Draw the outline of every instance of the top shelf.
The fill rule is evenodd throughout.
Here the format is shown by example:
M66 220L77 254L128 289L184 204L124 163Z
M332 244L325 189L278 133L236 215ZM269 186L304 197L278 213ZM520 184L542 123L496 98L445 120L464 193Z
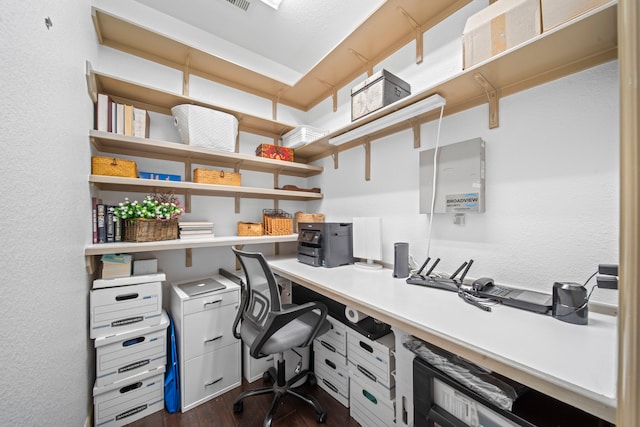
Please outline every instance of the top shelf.
M402 2L386 1L358 27L292 86L268 77L160 33L97 8L92 7L92 17L97 35L101 44L183 71L233 87L305 111L309 110L372 68L390 55L417 38L419 42L417 49L421 51L423 33L468 4L472 0L403 0ZM421 58L422 52L417 51L416 56Z
M335 150L343 151L362 143L357 140L335 147L327 142L330 138L340 135L435 94L446 98L445 115L451 115L487 103L488 99L484 87L478 83L478 76L482 77L495 88L498 98L514 94L609 61L617 59L617 1L611 1L605 5L474 66L461 72L456 75L414 95L403 99L332 132L324 137L297 149L295 155L309 162L334 154ZM377 139L410 127L412 123L408 120L367 136L370 140ZM421 123L437 119L440 111L433 111L416 118Z

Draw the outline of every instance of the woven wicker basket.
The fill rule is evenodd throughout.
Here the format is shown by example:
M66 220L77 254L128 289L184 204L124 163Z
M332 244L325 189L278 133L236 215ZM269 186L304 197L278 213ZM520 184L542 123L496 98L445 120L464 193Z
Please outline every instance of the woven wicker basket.
M263 223L237 222L237 236L262 236L264 233Z
M96 156L92 156L92 175L100 175L115 176L137 178L137 173L136 162L134 161L110 157Z
M193 181L197 183L215 184L224 185L241 186L241 174L233 172L229 172L221 170L215 170L203 168L195 168L193 172Z
M296 234L298 231L298 223L311 223L324 222L325 218L325 215L321 213L307 213L299 211L294 214L294 227Z
M153 219L145 219L139 218L134 220L124 220L123 223L124 226L123 241L136 242L145 242L167 240L178 239L178 219L174 219L166 221L162 221Z
M265 209L263 212L264 234L269 235L286 235L293 234L293 222L290 214L281 210L275 209Z

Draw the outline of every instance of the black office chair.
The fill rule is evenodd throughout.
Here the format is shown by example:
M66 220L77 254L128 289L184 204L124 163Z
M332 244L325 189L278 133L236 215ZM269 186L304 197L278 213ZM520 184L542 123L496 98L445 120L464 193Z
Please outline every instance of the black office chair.
M307 376L315 382L315 377L311 371L303 370L287 381L285 368L284 351L298 347L308 347L316 337L325 333L330 329L330 323L326 320L327 308L323 303L311 302L300 305L282 305L277 282L262 253L242 251L232 248L241 265L246 277L246 283L243 287L241 303L233 325L233 335L249 346L250 355L255 358L261 358L270 355L278 355L274 386L245 391L235 398L233 409L236 414L243 411L243 399L252 396L269 393L275 393L270 409L264 419L263 427L270 427L280 401L285 395L289 394L299 398L313 406L316 412L316 422L325 423L327 415L316 398L291 387ZM242 319L239 333L237 327Z

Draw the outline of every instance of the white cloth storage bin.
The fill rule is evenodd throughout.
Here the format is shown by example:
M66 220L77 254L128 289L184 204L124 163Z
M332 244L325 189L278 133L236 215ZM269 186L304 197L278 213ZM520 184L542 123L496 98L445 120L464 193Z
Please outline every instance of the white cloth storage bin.
M235 144L238 132L238 121L233 115L200 106L188 104L176 105L171 110L174 118L174 122L183 143L188 145L201 147L219 151L235 152Z
M107 337L98 338L94 340L96 351L96 386L101 387L140 373L162 366L166 365L167 335L167 328L169 324L168 314L163 310L160 325L134 329Z
M103 387L94 387L93 391L94 401L94 414L95 426L106 427L119 427L161 410L164 408L164 378L165 366L160 367L131 377L126 381L117 382Z

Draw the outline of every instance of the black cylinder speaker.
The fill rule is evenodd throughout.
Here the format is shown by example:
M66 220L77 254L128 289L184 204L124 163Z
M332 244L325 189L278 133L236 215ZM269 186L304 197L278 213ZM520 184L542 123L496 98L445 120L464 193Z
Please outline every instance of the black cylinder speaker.
M409 276L409 247L408 243L403 242L394 243L394 268L393 277L398 278L404 278Z
M560 320L570 323L584 325L588 324L588 298L586 288L582 285L572 282L555 282L553 286L552 304L552 316Z

